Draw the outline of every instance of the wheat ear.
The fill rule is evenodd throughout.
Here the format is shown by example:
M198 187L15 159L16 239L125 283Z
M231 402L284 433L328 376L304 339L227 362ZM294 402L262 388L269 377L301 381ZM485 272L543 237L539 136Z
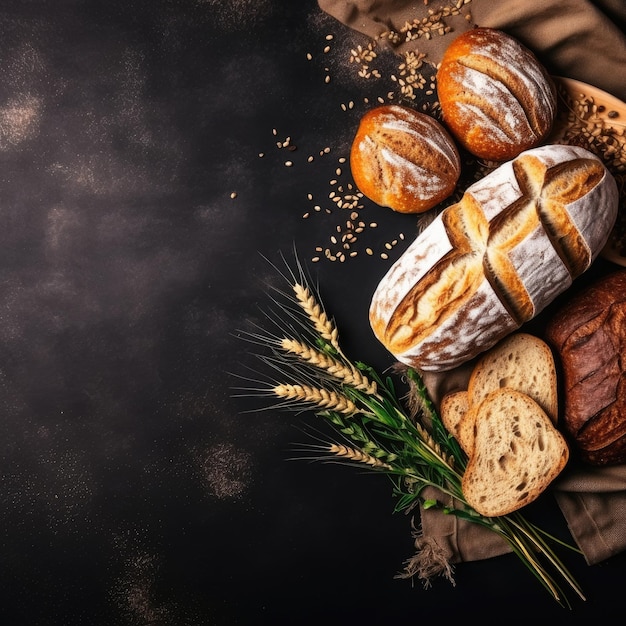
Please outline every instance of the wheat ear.
M376 382L370 380L354 366L348 365L336 359L331 356L312 347L303 342L288 338L284 338L281 342L281 347L287 352L294 354L307 363L327 372L344 383L364 392L371 395L376 394L377 390L377 386Z
M308 385L292 384L280 384L272 388L272 391L276 396L290 400L302 401L314 404L324 409L331 410L347 415L351 415L358 412L356 405L350 400L334 391L330 391L326 389L314 387Z
M332 444L328 446L330 452L338 456L357 462L366 464L372 467L391 470L394 469L390 465L382 461L374 456L357 449L343 445L337 444Z
M308 287L296 282L293 286L294 292L299 305L313 323L315 328L322 338L328 341L337 351L341 352L338 342L338 330L328 316Z

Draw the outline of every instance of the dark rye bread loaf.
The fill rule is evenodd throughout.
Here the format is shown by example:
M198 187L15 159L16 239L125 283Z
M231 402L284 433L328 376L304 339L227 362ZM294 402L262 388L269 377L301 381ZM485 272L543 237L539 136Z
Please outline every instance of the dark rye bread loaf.
M371 109L362 117L351 147L350 164L352 175L359 190L372 201L401 213L420 213L430 209L453 193L460 174L460 158L454 141L440 123L433 118L404 106L386 105Z
M453 368L473 358L531 319L571 285L572 281L589 267L604 245L615 222L618 205L617 183L597 157L582 148L559 145L551 145L533 149L504 164L468 188L459 202L446 208L425 228L381 280L373 296L370 308L370 322L375 335L399 361L419 370L440 371Z
M563 413L561 423L578 450L581 459L593 465L617 464L626 462L626 270L620 270L601 278L564 302L547 323L546 339L553 347L562 367L563 389Z
M437 91L444 122L458 141L470 152L483 159L501 161L515 157L521 152L540 144L551 130L557 109L556 89L549 75L533 53L515 39L501 31L487 28L475 28L457 37L446 50L437 74Z

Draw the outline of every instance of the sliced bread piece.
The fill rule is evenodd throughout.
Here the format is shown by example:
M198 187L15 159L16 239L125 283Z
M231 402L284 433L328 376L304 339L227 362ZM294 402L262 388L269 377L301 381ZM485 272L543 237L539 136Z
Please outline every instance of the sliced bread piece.
M493 391L500 388L511 388L527 394L537 402L556 425L558 416L557 377L554 356L548 344L538 337L527 333L514 333L497 344L479 359L471 373L468 385L469 402L471 406L480 404L483 399Z
M524 393L511 389L499 389L490 393L478 406L474 429L475 433L473 451L462 480L462 489L468 504L481 514L490 517L505 515L515 511L535 500L561 472L569 459L569 450L564 438L538 403Z
M448 432L452 434L467 454L468 451L460 437L460 424L462 419L469 409L468 391L464 390L460 390L447 393L441 400L440 405L440 416L443 423Z

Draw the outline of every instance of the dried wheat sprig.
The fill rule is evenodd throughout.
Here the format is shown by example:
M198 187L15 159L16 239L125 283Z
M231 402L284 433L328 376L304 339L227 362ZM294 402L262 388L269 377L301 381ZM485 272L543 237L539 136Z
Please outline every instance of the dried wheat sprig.
M376 371L361 363L353 364L342 351L338 339L338 329L324 310L316 290L312 290L298 262L298 273L290 272L291 294L282 293L291 303L281 309L295 324L278 324L279 328L291 330L285 334L303 345L320 345L320 354L328 353L349 368L360 371L376 384L376 392L370 393L332 377L327 369L315 369L308 363L275 351L283 345L280 336L268 336L267 345L274 353L272 357L263 357L262 361L279 371L280 377L265 390L285 401L281 406L290 405L311 409L328 422L346 439L356 445L333 443L327 449L338 457L390 475L394 482L394 492L399 498L395 511L408 511L420 501L426 507L436 506L444 512L483 526L497 533L510 544L514 552L559 603L569 605L557 582L564 581L584 600L583 595L576 583L554 554L543 537L557 541L524 520L520 513L491 519L481 516L470 507L464 499L461 484L464 465L461 457L455 456L458 445L445 429L429 398L421 377L411 369L403 374L421 397L416 416L409 415L398 397L390 378L383 379ZM434 486L444 497L451 496L452 508L430 499L424 501L420 494L426 486ZM254 335L255 340L263 342L262 335ZM291 347L300 350L295 343L287 343ZM428 429L420 422L427 419ZM575 551L573 546L558 542Z
M348 365L326 353L320 351L312 347L304 342L284 337L281 341L281 346L284 351L295 354L305 362L327 372L344 383L362 391L368 394L375 394L377 391L377 386L375 382L370 380L360 371L352 365Z
M277 397L289 400L293 400L303 402L317 406L323 409L335 411L344 415L351 415L357 412L357 407L351 400L334 391L328 390L324 388L298 384L280 384L273 387L272 391Z
M334 348L340 351L338 340L338 330L331 319L330 319L309 288L299 283L295 283L292 287L298 303L307 315L322 338L329 342Z
M376 457L361 450L341 444L330 444L328 450L333 454L356 462L365 464L375 468L393 470L392 466Z

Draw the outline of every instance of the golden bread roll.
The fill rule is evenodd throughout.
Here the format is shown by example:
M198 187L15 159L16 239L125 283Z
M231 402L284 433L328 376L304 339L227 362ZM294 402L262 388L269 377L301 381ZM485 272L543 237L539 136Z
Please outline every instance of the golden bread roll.
M350 162L352 175L359 190L373 202L401 213L421 213L433 207L453 193L460 174L460 161L457 148L449 134L438 121L427 115L399 105L384 105L369 111L362 117L351 147Z
M399 361L420 370L441 371L453 368L473 358L531 319L587 269L602 249L616 220L618 205L618 192L615 180L598 158L583 148L561 145L549 145L527 151L496 169L469 187L460 201L444 209L417 237L381 280L372 298L369 315L374 334Z
M557 109L556 89L550 77L533 53L515 39L501 31L487 28L475 28L457 37L446 50L437 73L437 91L444 122L458 142L474 155L486 160L501 161L513 158L523 151L539 145L547 136L552 127Z

